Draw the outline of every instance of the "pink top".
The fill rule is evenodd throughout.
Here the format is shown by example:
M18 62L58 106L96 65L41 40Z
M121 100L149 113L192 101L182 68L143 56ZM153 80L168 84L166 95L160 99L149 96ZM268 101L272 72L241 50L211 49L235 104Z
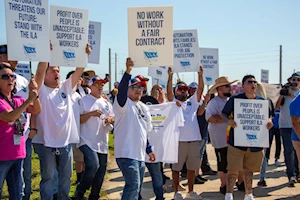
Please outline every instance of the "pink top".
M20 144L18 145L14 145L14 135L16 131L12 123L8 123L1 120L0 121L0 161L12 160L21 159L25 158L26 154L25 143L25 135L21 136L20 139ZM8 111L12 110L11 106L0 96L0 113L4 111ZM15 102L16 107L20 107L24 102L24 98L18 96L14 96L13 98Z

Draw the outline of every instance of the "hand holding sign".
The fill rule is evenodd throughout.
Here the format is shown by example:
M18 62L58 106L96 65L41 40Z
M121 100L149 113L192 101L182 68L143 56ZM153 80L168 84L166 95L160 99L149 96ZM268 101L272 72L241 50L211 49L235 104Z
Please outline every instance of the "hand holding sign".
M200 66L199 69L198 76L202 76L203 75L203 71L204 71L202 66Z
M90 55L92 51L89 44L87 44L86 47L86 52L88 55L89 56Z
M271 119L270 118L267 124L267 129L269 130L273 127L273 123Z
M230 119L229 121L228 119L228 126L229 124L232 128L236 128L237 126L236 122L234 120Z
M126 73L130 74L131 71L133 66L134 66L134 64L132 60L130 59L132 58L127 58L126 63Z
M173 74L172 69L170 66L168 69L168 75L170 78Z

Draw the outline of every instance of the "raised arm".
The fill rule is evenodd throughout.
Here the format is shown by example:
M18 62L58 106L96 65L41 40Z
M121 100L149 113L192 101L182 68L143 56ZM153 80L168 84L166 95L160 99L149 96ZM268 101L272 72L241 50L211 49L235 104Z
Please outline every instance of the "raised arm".
M203 72L203 70L202 65L201 67L200 65L200 69L198 73L198 82L197 97L197 101L200 102L201 100L201 98L204 88Z
M169 102L172 102L174 98L173 90L172 85L173 87L172 79L173 81L173 73L171 68L169 66L168 71L168 76L167 91L167 98Z
M72 88L73 88L77 85L78 81L82 75L82 74L84 70L85 69L81 67L77 67L75 71L72 75L71 78L72 76ZM86 47L86 53L88 57L91 53L92 52L89 44L87 44Z
M126 63L126 71L123 76L118 88L117 101L122 108L125 104L127 99L128 93L128 85L131 78L131 73L130 75L133 66L134 66L133 62L132 62L131 58L127 58Z
M44 82L44 80L46 72L48 66L48 62L39 62L38 66L36 71L35 78L34 78L37 84L37 89L39 90L41 86Z

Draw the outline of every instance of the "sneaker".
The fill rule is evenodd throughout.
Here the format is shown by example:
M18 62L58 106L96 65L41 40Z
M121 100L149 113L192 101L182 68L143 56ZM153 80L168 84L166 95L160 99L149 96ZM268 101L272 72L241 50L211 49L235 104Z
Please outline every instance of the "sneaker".
M253 194L245 194L244 200L255 200Z
M292 187L294 187L294 184L297 182L295 177L291 177L289 182L289 186Z
M264 187L268 186L267 185L265 180L261 181L260 180L257 184L257 186Z
M193 191L188 193L187 194L185 199L196 199L201 200L202 198L202 197Z
M278 161L278 159L275 159L275 165L277 166L281 166L281 162Z
M174 200L184 200L184 199L181 194L182 193L178 193L178 192L174 194Z
M203 171L203 175L217 175L217 171L211 170L210 171L204 172Z
M233 200L233 194L231 193L226 193L225 198L225 200Z
M195 176L195 180L194 184L204 184L206 182L203 180L197 179L199 178Z
M163 175L163 178L166 180L170 180L170 177L169 177L165 175Z
M243 181L241 184L240 183L239 185L237 181L236 183L237 189L240 191L245 191L245 186Z
M226 188L227 190L226 186L226 185L222 187L221 186L219 192L224 195L226 194Z
M201 180L205 181L205 182L209 180L205 178L204 179L201 175L197 175L196 177Z

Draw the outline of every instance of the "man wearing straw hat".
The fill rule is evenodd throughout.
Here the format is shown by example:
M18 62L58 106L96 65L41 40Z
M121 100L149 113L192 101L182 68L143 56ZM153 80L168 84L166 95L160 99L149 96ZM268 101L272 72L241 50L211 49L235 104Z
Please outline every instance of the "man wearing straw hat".
M227 156L227 152L228 146L227 148L226 134L227 124L221 117L222 111L228 99L232 95L231 84L237 80L230 82L227 77L223 76L215 79L215 85L213 85L209 91L209 94L213 94L218 93L218 95L209 102L206 109L205 118L209 123L208 128L212 145L215 149L215 153L217 158L217 163L218 175L221 182L220 193L226 195L226 190Z

